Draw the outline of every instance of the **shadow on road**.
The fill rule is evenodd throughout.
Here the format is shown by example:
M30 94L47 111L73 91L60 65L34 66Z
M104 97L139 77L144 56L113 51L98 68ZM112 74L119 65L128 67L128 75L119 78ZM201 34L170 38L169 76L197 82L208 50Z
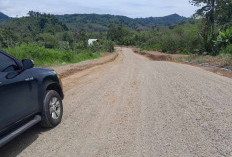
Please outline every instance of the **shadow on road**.
M0 157L14 157L18 156L21 152L33 143L39 137L39 133L40 134L44 132L48 131L51 129L41 128L40 125L37 125L33 127L25 132L21 135L17 137L13 140L1 148L0 149Z

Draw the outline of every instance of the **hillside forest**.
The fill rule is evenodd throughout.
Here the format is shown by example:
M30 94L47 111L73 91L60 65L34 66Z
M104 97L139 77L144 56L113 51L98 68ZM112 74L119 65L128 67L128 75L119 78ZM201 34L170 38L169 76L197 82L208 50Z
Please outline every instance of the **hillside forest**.
M189 5L195 5L199 8L191 18L185 18L175 14L161 18L140 18L134 19L121 16L105 15L90 14L54 15L30 11L26 17L16 18L8 18L4 16L5 21L0 18L0 48L9 53L21 59L26 58L31 58L35 60L37 65L67 63L72 63L94 58L100 57L100 52L110 52L114 51L114 45L134 46L139 47L143 50L157 50L166 53L176 54L176 53L201 56L225 57L232 63L232 0L191 0ZM99 39L100 42L96 43L92 46L89 46L87 40L91 38L94 39Z

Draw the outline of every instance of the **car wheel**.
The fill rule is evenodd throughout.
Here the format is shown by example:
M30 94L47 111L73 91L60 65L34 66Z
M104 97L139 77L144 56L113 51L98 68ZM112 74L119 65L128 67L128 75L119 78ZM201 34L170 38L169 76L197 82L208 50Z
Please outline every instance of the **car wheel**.
M62 101L60 96L57 92L53 90L48 90L46 94L44 100L42 115L42 117L41 126L46 127L47 127L51 128L56 126L61 122L63 114L63 108Z

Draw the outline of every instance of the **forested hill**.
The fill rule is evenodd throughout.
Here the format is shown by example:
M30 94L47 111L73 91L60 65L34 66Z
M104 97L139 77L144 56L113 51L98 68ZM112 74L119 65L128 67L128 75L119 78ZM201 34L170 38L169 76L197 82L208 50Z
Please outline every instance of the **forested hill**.
M33 35L40 33L53 33L62 32L68 30L68 28L65 23L64 23L59 20L53 15L47 14L43 14L36 12L30 11L28 14L29 16L18 18L11 18L13 19L8 21L0 23L0 28L4 28L12 31L13 32L18 33L29 34Z
M189 20L189 18L184 17L177 14L173 14L168 16L160 17L138 18L131 18L124 16L120 16L105 14L106 15L92 14L67 14L65 15L57 15L55 16L59 19L58 20L52 19L51 21L51 15L47 18L50 18L50 22L57 26L56 24L61 25L62 25L61 22L65 24L70 28L74 30L79 30L84 29L87 31L107 31L109 27L109 25L113 24L117 25L122 24L129 28L133 30L149 30L157 26L171 26ZM14 28L15 29L19 29L20 32L21 30L21 25L23 28L24 24L29 24L30 22L31 29L37 29L36 27L37 25L41 25L41 29L48 29L43 27L43 23L49 22L49 19L48 21L43 18L32 19L38 15L33 15L29 17L16 18L11 18L4 14L0 12L0 23L4 23L6 21L10 21L5 23L8 27L14 27ZM20 27L15 27L16 22ZM30 11L32 12L30 13L36 13L34 12ZM34 25L35 27L32 26ZM47 26L46 24L45 27Z
M4 14L0 12L0 22L6 21L11 19L11 18Z
M103 31L107 30L109 25L112 24L122 24L134 30L146 30L156 26L169 26L173 25L189 20L189 18L183 17L177 14L173 14L168 16L160 17L139 18L135 18L135 19L124 16L119 16L104 14L106 15L92 14L69 14L65 15L57 15L58 19L59 19L64 22L71 28L76 29L80 29L85 28L86 30L93 31Z
M172 14L172 15L161 17L157 17L141 18L136 18L135 21L136 21L143 26L149 27L156 26L170 26L183 22L190 20L189 18L184 17L177 14Z
M91 14L67 14L65 15L57 15L58 19L59 19L67 24L70 28L77 29L85 29L91 31L106 31L108 28L110 24L120 24L122 23L127 26L134 29L136 28L137 22L130 18L123 16L117 16L111 15L105 14L107 15Z

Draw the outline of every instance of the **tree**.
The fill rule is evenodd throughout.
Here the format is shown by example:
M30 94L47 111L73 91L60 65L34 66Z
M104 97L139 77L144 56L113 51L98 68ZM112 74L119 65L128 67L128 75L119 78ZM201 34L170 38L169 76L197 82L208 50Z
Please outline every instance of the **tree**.
M109 29L107 33L107 39L109 40L116 41L117 39L117 34L116 36L117 30L117 29L115 25L111 24L109 27Z
M88 39L87 33L85 29L81 29L79 32L74 35L74 39L75 37L78 42L78 47L82 49L89 47L88 46L88 41L87 43Z
M16 38L16 37L13 32L10 32L12 31L5 29L1 29L0 27L0 47L6 48L6 47L8 48L14 45L15 43L14 39Z
M63 38L62 36L63 39L61 40L66 41L70 44L72 44L74 41L74 35L71 31L67 32L67 31L63 33Z
M203 17L202 24L202 30L201 37L202 35L204 47L207 52L212 52L210 53L215 54L215 52L213 48L214 46L214 42L212 42L216 39L218 31L214 31L216 27L223 28L229 28L231 25L232 21L231 16L232 18L232 0L190 0L190 4L200 7L195 14L197 16Z
M107 39L115 42L120 45L128 45L130 42L130 33L131 33L128 28L121 24L116 26L115 25L111 25L110 24L109 29L107 33Z
M42 16L42 14L38 12L30 11L29 10L28 15L31 17L38 17Z
M231 27L232 25L232 0L222 0L218 2L217 13L218 11L217 17L218 23L221 27L222 25L222 29L227 29Z
M200 7L201 5L201 8L197 10L196 14L194 15L198 16L203 17L202 24L202 31L201 35L203 39L203 43L205 51L213 53L213 45L214 45L213 41L216 37L215 28L216 9L219 0L191 0L190 2L194 5Z
M47 33L45 34L40 34L37 40L37 42L43 45L44 46L46 47L44 48L54 48L58 47L58 42L57 38L53 35Z

